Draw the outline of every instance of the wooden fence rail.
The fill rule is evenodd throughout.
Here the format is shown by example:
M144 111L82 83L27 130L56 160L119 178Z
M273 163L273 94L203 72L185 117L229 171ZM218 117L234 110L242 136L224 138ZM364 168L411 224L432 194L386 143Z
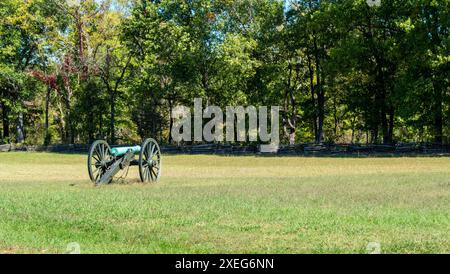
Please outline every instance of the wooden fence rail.
M366 145L348 144L323 144L304 143L295 145L281 145L276 153L271 153L277 155L319 156L362 155L418 155L422 154L429 155L450 155L450 144L418 143L404 143L392 145L380 145L370 144ZM208 154L231 155L244 155L261 154L259 145L220 144L201 144L199 145L186 145L182 146L170 145L161 146L161 149L164 154ZM87 153L89 146L88 144L59 145L39 146L31 146L21 145L19 146L8 144L6 145L0 145L0 152L15 151L32 151L45 152L68 153Z

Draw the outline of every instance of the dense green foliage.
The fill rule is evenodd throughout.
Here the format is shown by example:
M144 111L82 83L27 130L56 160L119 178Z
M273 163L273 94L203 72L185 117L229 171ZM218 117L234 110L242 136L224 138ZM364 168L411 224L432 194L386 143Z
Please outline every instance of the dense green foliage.
M409 141L447 142L450 133L449 44L450 0L381 0L381 6L369 6L365 0L303 0L293 1L271 0L154 0L66 0L1 0L0 7L0 142L55 143L84 143L104 137L113 143L129 142L150 136L170 143L171 109L180 104L191 106L195 97L202 97L204 104L224 107L230 105L280 105L282 110L282 142L344 142L391 143Z

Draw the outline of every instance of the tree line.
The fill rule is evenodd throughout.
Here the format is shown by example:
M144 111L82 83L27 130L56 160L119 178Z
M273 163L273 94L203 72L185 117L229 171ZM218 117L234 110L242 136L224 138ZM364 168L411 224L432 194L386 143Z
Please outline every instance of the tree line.
M281 139L284 143L313 142L347 143L448 142L450 109L449 68L449 20L450 0L381 0L381 5L369 5L367 0L110 0L2 0L0 6L0 144L8 142L38 144L65 143L87 143L97 139L106 139L112 143L136 142L145 137L153 137L164 143L172 143L170 131L173 125L170 112L178 105L192 106L194 98L202 98L205 105L230 106L240 105L281 106Z

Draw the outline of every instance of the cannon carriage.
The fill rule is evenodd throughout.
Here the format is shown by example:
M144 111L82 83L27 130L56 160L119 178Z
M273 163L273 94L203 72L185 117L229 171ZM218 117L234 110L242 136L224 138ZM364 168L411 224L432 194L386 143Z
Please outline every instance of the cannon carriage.
M88 157L88 171L91 181L96 185L109 184L117 173L122 170L129 168L129 166L138 166L140 178L142 182L154 182L158 181L161 175L161 169L162 165L161 160L161 151L157 142L154 139L150 138L144 141L141 145L134 146L116 147L111 148L107 142L102 140L97 140L90 146Z

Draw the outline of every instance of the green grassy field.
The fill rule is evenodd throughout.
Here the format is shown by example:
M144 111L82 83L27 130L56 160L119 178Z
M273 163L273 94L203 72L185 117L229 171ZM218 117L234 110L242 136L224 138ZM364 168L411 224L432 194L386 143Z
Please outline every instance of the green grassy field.
M379 242L383 253L450 253L450 158L291 158L198 156L165 156L162 180L157 184L139 184L137 167L131 167L127 180L96 188L88 181L85 155L72 155L37 153L0 153L0 253L64 253L69 242L79 242L82 253L365 253L368 242Z

